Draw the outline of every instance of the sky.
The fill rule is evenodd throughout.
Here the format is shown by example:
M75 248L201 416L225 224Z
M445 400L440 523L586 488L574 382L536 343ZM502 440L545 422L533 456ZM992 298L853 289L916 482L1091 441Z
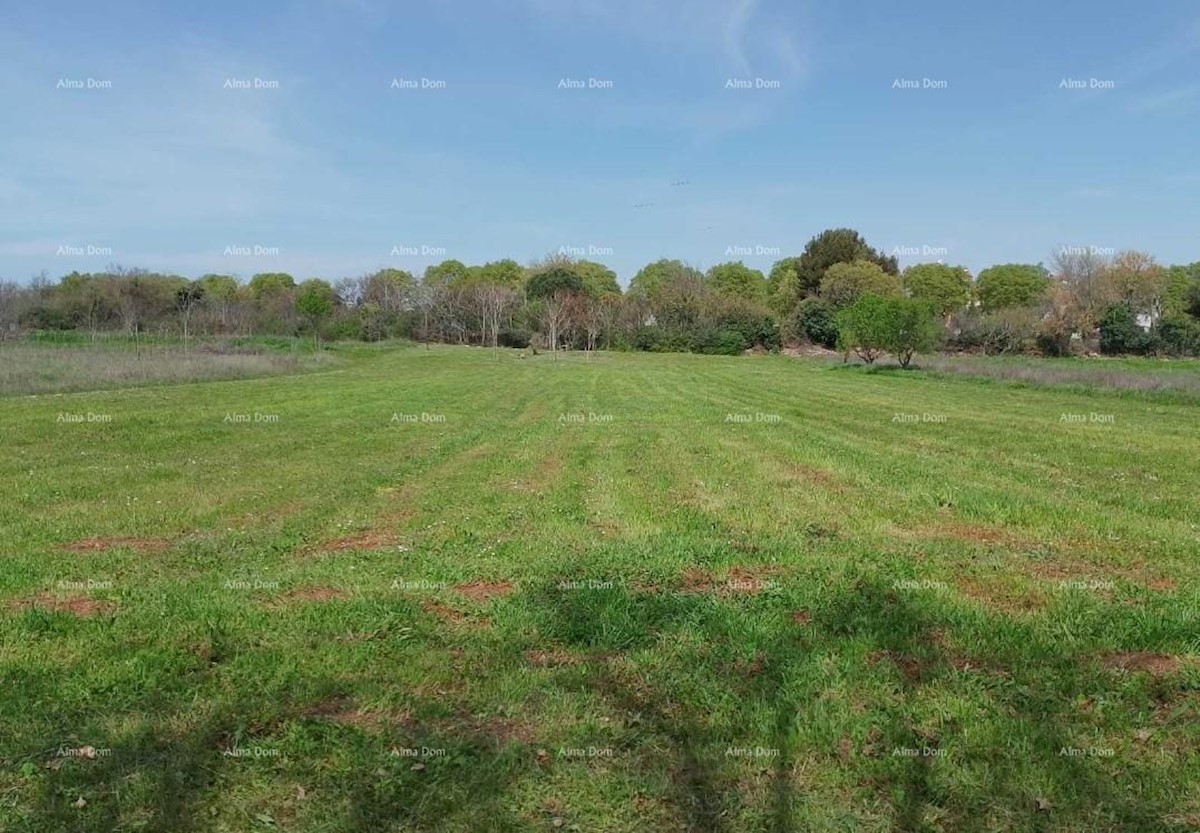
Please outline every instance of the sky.
M1193 1L1011 0L1005 3L764 0L292 0L183 3L63 1L10 6L0 33L0 280L126 266L187 275L274 272L336 280L391 266L415 272L449 257L471 264L509 257L524 263L558 250L609 264L625 285L642 265L666 256L703 268L732 259L765 271L825 228L851 226L903 264L939 260L978 270L998 262L1045 262L1062 246L1147 250L1165 264L1200 261L1200 6Z

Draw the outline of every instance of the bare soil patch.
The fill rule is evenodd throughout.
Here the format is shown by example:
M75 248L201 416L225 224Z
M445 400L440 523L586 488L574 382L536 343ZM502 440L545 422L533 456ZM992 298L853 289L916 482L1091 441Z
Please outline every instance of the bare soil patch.
M783 469L785 480L802 481L815 484L835 492L842 492L843 488L837 477L830 471L801 464L788 464Z
M482 602L493 598L507 595L515 589L513 584L506 582L489 582L482 579L456 585L453 589L460 594L469 599L476 602Z
M1039 594L1028 591L1021 591L993 583L985 583L969 577L963 577L955 580L956 587L964 596L989 608L995 609L1007 614L1027 614L1039 611L1045 606L1045 599Z
M8 607L16 611L24 611L36 609L52 612L62 612L82 619L113 612L117 607L110 602L95 599L85 596L57 596L46 591L26 598L12 601Z
M491 621L485 618L477 618L473 619L466 614L444 603L431 599L422 600L421 607L424 612L433 616L443 623L457 625L461 625L469 623L481 628L490 627Z
M1175 673L1183 663L1179 658L1165 654L1149 652L1127 652L1108 655L1102 659L1102 665L1109 670L1119 670L1129 672L1144 672L1156 677L1165 676Z
M356 535L334 539L319 545L318 551L326 553L335 553L351 551L363 551L385 549L396 546L396 538L392 532L384 530L368 530Z
M776 587L779 583L774 577L782 574L786 570L778 565L764 565L752 567L738 565L728 568L723 577L719 577L705 570L695 567L684 570L678 578L679 592L687 594L707 594L730 595L755 594Z
M408 713L392 714L384 712L361 709L353 698L340 696L318 702L303 712L304 717L324 720L341 725L351 726L374 731L386 725L402 725L408 721Z
M880 650L873 653L867 657L870 664L876 664L884 660L890 660L898 669L908 684L920 684L928 675L929 663L910 655L888 650Z
M974 523L952 522L945 522L923 530L929 537L946 538L973 543L1000 544L1016 542L1003 527Z
M77 553L104 552L115 549L128 549L141 554L156 554L164 552L170 548L171 544L170 540L159 538L118 537L93 537L74 542L63 547L67 551Z
M585 659L562 650L532 650L525 653L526 662L532 666L541 668L571 666L580 664Z

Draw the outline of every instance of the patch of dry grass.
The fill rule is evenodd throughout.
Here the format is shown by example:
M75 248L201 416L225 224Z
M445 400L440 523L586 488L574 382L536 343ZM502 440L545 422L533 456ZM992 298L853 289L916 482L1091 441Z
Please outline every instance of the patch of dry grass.
M135 351L104 345L45 346L17 343L0 345L0 396L13 396L84 391L158 384L173 384L266 376L300 371L322 364L328 357L308 354L220 352L200 347L184 351L183 347L156 345Z

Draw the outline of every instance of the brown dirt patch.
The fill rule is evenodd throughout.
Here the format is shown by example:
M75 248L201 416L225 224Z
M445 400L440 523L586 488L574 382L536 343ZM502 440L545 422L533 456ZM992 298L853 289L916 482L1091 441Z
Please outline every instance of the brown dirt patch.
M493 717L474 722L472 727L474 731L487 736L502 744L511 742L532 743L536 737L536 727L530 723L503 717Z
M12 601L8 607L16 611L23 611L37 609L52 612L61 612L81 618L86 618L111 613L116 609L113 603L84 596L57 596L47 592L43 592L33 596Z
M1113 589L1112 583L1114 579L1123 580L1159 592L1167 592L1176 590L1176 582L1171 578L1158 574L1152 575L1141 567L1130 567L1113 564L1098 564L1076 558L1061 557L1033 563L1027 567L1022 567L1022 572L1043 581L1100 593L1107 593Z
M491 582L480 580L455 585L454 590L465 597L476 602L482 602L493 598L507 595L515 589L513 584L506 582Z
M712 574L698 568L688 568L679 575L680 592L696 594L712 592L715 585L715 580Z
M500 746L510 743L532 744L537 737L540 724L528 719L498 715L486 716L475 714L460 708L451 716L443 716L420 719L405 714L404 726L410 729L423 729L454 738L468 739L475 743L490 742Z
M681 573L678 580L680 592L688 594L700 594L713 593L721 595L755 594L778 586L778 581L772 577L783 573L784 569L776 565L766 565L757 567L735 566L729 568L721 579L700 568L688 568Z
M396 539L393 533L383 530L368 530L356 535L334 539L321 544L316 548L318 552L331 553L385 549L396 546Z
M1129 672L1144 672L1156 677L1174 674L1182 664L1180 659L1166 654L1147 652L1127 652L1109 655L1103 658L1102 663L1107 670L1119 670Z
M785 480L790 481L801 481L818 485L835 492L839 492L843 490L836 476L830 471L800 464L789 464L783 469Z
M323 602L348 599L350 595L342 590L330 587L318 586L295 590L284 595L283 600L289 602Z
M459 625L472 621L479 627L488 627L492 623L486 619L471 620L466 614L444 603L430 599L422 600L421 607L424 612L433 616L443 623Z
M598 531L600 535L607 536L616 536L624 533L624 528L613 520L605 518L596 517L588 519L588 526Z
M768 565L752 569L742 566L731 567L726 573L726 579L723 589L730 593L758 593L778 586L778 580L772 577L782 574L783 568L773 565Z
M946 522L935 526L924 531L931 537L946 538L973 543L1002 544L1015 541L1003 527L974 523Z
M315 704L304 711L303 717L324 720L341 725L352 726L369 730L377 730L386 725L402 725L408 721L408 713L395 714L361 709L353 698L342 696L330 698Z
M170 540L159 538L116 537L95 537L80 540L64 546L64 550L75 553L104 552L115 549L128 549L141 554L156 554L164 552L170 548L171 544Z
M542 668L560 667L577 665L582 662L583 658L561 650L532 650L525 653L526 661L532 666Z
M765 652L758 650L750 660L736 662L734 668L735 672L746 677L756 677L762 674L766 670L768 662Z
M1022 591L992 583L983 583L972 578L963 577L955 580L955 587L966 597L987 607L1009 614L1026 614L1036 612L1044 607L1045 601L1040 595L1029 591Z
M874 651L868 658L868 663L873 665L884 660L890 660L900 671L907 683L912 684L917 684L927 677L928 663L910 655L888 650Z
M810 612L806 610L796 610L791 613L790 618L791 622L796 625L805 626L811 623L812 619L812 616Z

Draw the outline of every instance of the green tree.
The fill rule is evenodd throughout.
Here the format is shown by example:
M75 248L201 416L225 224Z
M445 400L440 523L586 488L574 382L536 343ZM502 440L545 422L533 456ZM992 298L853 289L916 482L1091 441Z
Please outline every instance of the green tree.
M837 263L830 266L820 284L820 297L835 309L842 309L851 305L862 295L869 293L882 297L901 297L902 291L899 278L894 274L887 272L876 263L864 259L850 263Z
M295 286L295 282L292 276L286 273L257 273L251 279L248 286L251 297L258 301L270 297L277 297Z
M656 301L666 292L682 283L698 283L704 281L702 273L678 260L661 259L642 268L630 282L629 291L631 295L644 297L652 302Z
M933 263L912 265L903 271L903 285L910 298L929 302L940 316L945 317L964 308L969 303L971 288L971 275L965 267Z
M1195 318L1200 319L1200 282L1196 282L1189 287L1185 296L1184 307L1185 312Z
M239 287L237 279L231 276L211 273L202 276L196 280L195 284L202 289L206 297L224 300L231 300L236 297Z
M1008 308L1032 306L1041 300L1051 284L1047 272L1041 265L1021 264L1003 264L989 267L980 272L975 286L976 294L984 312L990 312Z
M573 263L573 270L580 278L585 292L592 298L599 298L607 296L619 296L622 292L615 272L603 264L586 260L578 260Z
M939 312L937 308L927 301L907 298L888 299L888 303L891 308L891 317L885 346L898 360L902 368L908 368L915 354L931 352L937 347L942 330L934 316Z
M583 293L584 289L583 281L575 271L566 265L552 265L535 272L529 279L526 285L526 295L531 300L541 300L565 294Z
M331 285L325 281L318 279L309 279L299 285L295 302L297 311L309 319L313 327L314 337L314 344L319 344L319 325L321 320L331 314L335 305L336 297Z
M513 259L503 259L486 263L479 267L478 276L482 282L494 285L507 287L513 289L520 289L526 278L526 271Z
M438 264L427 267L424 273L424 282L431 287L454 285L464 282L468 279L469 275L468 267L460 261L455 259L447 259Z
M742 299L762 305L766 300L766 280L760 271L747 267L740 261L719 264L710 268L706 275L706 282L709 289L724 297Z
M280 295L295 287L295 279L286 272L259 272L250 279L250 297L258 301Z
M854 303L837 313L837 320L840 344L848 351L854 351L866 364L872 364L885 352L892 341L895 327L895 309L891 302L896 299L888 299L872 293L866 293L857 298Z
M782 317L789 318L803 297L798 274L799 257L789 257L777 261L772 267L767 278L767 298L768 306Z
M803 252L796 260L795 267L797 282L802 295L812 295L817 293L829 268L840 263L851 263L862 260L868 261L876 265L887 274L898 275L899 271L896 258L884 255L868 245L859 233L852 229L841 228L826 230L815 236L807 243Z
M1190 300L1194 292L1196 298L1200 301L1200 262L1187 265L1173 265L1167 268L1166 289L1164 293L1164 314L1171 314L1175 315L1189 313Z

